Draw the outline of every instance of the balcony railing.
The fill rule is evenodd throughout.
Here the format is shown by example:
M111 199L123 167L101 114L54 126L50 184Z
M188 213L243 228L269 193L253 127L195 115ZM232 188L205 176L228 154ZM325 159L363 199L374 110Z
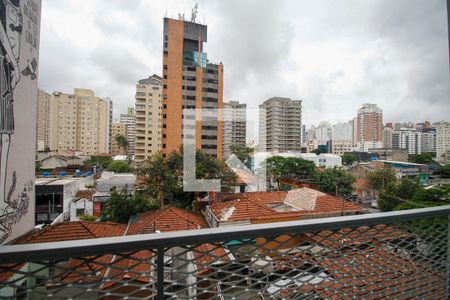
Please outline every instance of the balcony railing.
M448 299L449 267L449 224L450 206L405 211L253 225L138 235L88 240L82 240L40 244L15 245L0 247L0 298L27 298L38 299L55 298L150 299L384 299Z

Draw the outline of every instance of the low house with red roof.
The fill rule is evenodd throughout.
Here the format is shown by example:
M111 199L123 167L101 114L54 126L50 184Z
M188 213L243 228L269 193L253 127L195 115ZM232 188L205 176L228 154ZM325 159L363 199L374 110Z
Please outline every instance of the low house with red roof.
M97 192L93 189L88 189L86 190L82 190L78 191L70 204L70 221L78 221L81 215L93 215L94 213L93 195Z
M56 278L52 284L43 285L38 289L37 293L45 291L55 289L55 297L69 298L73 291L69 288L60 289L61 283L65 284L76 277L84 282L90 281L102 274L103 266L83 262L81 265L79 260L72 259L60 262L51 267L37 263L26 263L17 265L9 272L5 272L5 266L1 266L0 278L0 282L14 281L18 288L4 288L0 289L0 295L5 297L12 296L26 295L30 298L42 298L42 294L33 295L33 292L27 294L26 290L28 286L33 287L40 284L36 282L38 277L45 282L47 278L51 277ZM35 229L11 242L10 244L30 244L78 240L120 236L124 235L128 226L125 224L106 222L99 223L95 222L81 222L63 222L40 229ZM95 261L102 262L107 264L113 262L113 254L108 254L96 258ZM24 274L34 272L34 276L29 278ZM86 297L96 297L96 295L87 292ZM65 269L71 266L78 266L71 270ZM86 272L79 274L84 270L88 270L91 272ZM20 271L24 273L16 273Z
M304 219L360 214L364 213L364 209L360 206L343 199L306 187L287 191L264 192L244 193L225 196L223 202L213 204L208 207L205 214L205 218L211 227L231 226L286 221Z
M52 277L52 283L41 287L41 292L54 290L55 297L69 298L74 291L71 287L65 287L66 284L94 284L104 290L112 290L116 293L127 294L136 290L135 296L148 297L152 295L152 289L140 289L140 285L151 285L155 277L156 254L152 249L138 251L134 253L114 254L107 254L94 257L82 258L72 258L66 261L61 261L54 267L43 266L42 264L28 263L15 266L8 272L4 272L9 266L0 266L1 274L0 282L17 280L20 286L23 282L23 289L25 292L28 286L36 286L35 280L30 281L24 276L16 272L30 272L40 269L36 274L44 279ZM151 211L140 214L128 224L121 224L109 222L88 222L82 221L57 223L41 229L36 229L12 242L12 244L29 244L88 239L128 235L132 235L187 230L195 230L209 227L202 215L173 207L167 207L158 211ZM184 247L172 247L166 251L164 261L167 280L171 280L188 285L195 285L198 276L206 277L211 266L219 266L227 263L234 259L233 255L226 249L215 245L201 243ZM0 295L15 295L20 291L0 289ZM92 292L87 292L82 296L94 298L101 296ZM196 291L192 290L185 290L185 296L190 297ZM210 285L205 279L200 283L207 290ZM123 284L128 281L130 285Z
M355 195L356 193L356 198L359 203L368 204L369 204L373 201L376 200L376 191L372 188L371 188L366 179L360 178L353 183L353 191Z

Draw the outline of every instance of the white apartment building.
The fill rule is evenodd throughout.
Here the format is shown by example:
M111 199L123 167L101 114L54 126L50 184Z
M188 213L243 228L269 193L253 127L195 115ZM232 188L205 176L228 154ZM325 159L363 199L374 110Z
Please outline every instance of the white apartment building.
M58 154L70 156L80 152L84 155L92 155L110 153L111 145L111 133L112 103L109 98L104 99L96 96L92 90L75 88L73 94L69 94L58 92L54 92L51 97L50 138L50 148L56 150Z
M223 133L222 136L222 157L225 161L231 154L229 146L234 145L246 146L246 108L247 104L236 101L223 102L223 109L222 119L223 117L222 128Z
M302 107L301 109L302 100L291 100L290 98L274 97L267 100L260 106L259 127L259 142L263 151L274 151L278 152L293 151L301 151L301 117Z
M436 133L431 130L426 132L416 131L411 128L401 128L401 130L395 130L391 132L392 137L392 141L391 148L396 149L407 149L409 154L419 154L429 152L436 152Z
M162 136L161 132L162 116L162 92L163 86L161 77L157 75L153 75L148 78L140 80L136 86L135 107L135 160L136 164L141 163L155 153L162 149Z

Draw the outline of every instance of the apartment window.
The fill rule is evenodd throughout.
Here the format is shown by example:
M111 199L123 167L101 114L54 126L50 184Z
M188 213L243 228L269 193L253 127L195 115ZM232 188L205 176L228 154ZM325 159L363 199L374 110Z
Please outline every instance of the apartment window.
M196 89L196 87L194 86L183 86L181 87L185 90L195 91Z
M168 66L167 65L163 65L163 69L166 70L168 69Z
M218 92L218 90L213 88L203 88L203 92L207 92L216 93Z
M163 86L164 89L167 89L167 85L165 83Z
M79 216L84 214L85 212L84 208L79 208L81 209L76 209L76 216L79 217Z

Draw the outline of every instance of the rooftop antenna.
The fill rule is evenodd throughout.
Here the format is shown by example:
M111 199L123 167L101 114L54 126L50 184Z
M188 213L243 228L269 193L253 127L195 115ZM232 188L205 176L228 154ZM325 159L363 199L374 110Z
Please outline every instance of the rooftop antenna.
M198 9L198 3L196 3L193 8L191 12L191 22L195 23L196 17L197 19Z

